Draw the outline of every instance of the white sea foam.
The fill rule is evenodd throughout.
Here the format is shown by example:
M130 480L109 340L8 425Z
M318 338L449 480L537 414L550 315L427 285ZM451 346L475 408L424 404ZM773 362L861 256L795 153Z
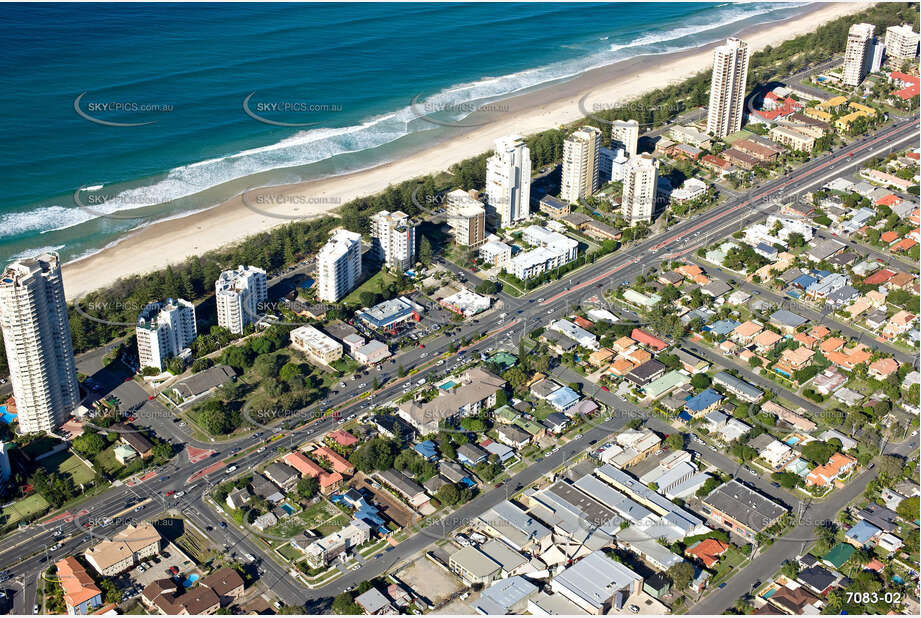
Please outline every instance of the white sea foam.
M420 108L408 105L401 109L366 120L359 124L338 128L319 128L303 130L275 143L174 168L161 179L149 185L124 190L105 202L91 205L91 212L75 207L50 206L26 213L0 215L0 238L26 232L59 230L86 222L99 213L108 214L160 204L192 195L226 182L262 172L302 166L345 154L369 150L392 142L411 133L434 129L435 125L419 119ZM579 58L500 76L488 76L473 82L454 85L424 99L426 103L439 108L474 103L481 104L549 83L573 77L590 70L643 54L664 54L694 47L720 38L718 31L738 22L780 10L804 6L809 3L775 5L735 5L720 12L718 22L711 12L683 21L680 27L650 33L624 43L611 43L604 50ZM461 120L469 112L459 111L449 115L454 120ZM104 185L86 187L85 192L98 191Z

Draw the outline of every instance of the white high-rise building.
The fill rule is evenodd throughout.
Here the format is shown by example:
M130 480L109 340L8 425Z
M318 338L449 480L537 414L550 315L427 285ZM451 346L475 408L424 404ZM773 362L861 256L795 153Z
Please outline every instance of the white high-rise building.
M610 148L601 147L599 157L599 174L601 182L619 181L623 180L625 170L628 160L623 149L619 149L615 150Z
M165 368L165 363L168 359L178 355L193 342L197 335L197 325L194 305L185 299L167 299L166 303L153 303L144 308L139 315L136 327L137 344L140 367L154 367L161 370Z
M372 249L377 257L388 267L404 270L411 268L416 263L416 225L407 214L401 211L391 212L384 210L373 215L370 220L372 244Z
M713 69L711 83L710 101L708 111L707 131L718 138L724 137L741 129L744 111L744 102L750 55L748 43L736 38L729 38L724 45L719 46L714 49Z
M911 26L907 24L903 24L898 26L891 26L886 30L885 45L888 56L902 60L913 59L917 56L919 45L919 33L913 31Z
M460 189L456 189L447 194L445 204L447 221L451 229L454 242L460 246L478 247L486 241L486 230L485 226L486 212L484 204L470 194Z
M655 211L656 200L658 161L650 155L643 154L630 159L626 167L623 183L622 200L622 214L631 226L640 222L650 222Z
M600 186L599 175L599 159L602 141L602 132L597 128L589 126L584 126L575 131L564 140L562 166L561 199L573 203L578 203L581 198L592 195Z
M611 123L611 149L615 151L619 149L623 150L629 158L637 155L637 149L639 133L639 123L635 120L628 120L624 121L618 120Z
M487 159L486 182L485 191L489 208L497 214L499 227L509 227L530 218L530 196L531 168L530 151L520 136L511 136L497 139L495 145L495 154Z
M886 51L885 43L878 37L874 37L870 55L870 61L868 69L870 73L875 73L880 71L885 57Z
M59 258L57 254L48 253L32 258L24 259L9 265L0 279L0 318L13 392L18 412L19 429L21 433L52 431L63 423L80 401L79 391Z
M871 24L861 23L852 25L849 30L842 73L842 80L844 84L851 86L857 86L862 82L868 71L872 60L873 35L875 26Z
M267 277L265 271L256 267L240 265L236 270L223 271L215 283L215 292L218 321L219 326L226 328L233 333L242 334L246 325L256 322L261 313L262 305L267 299Z
M329 302L336 302L345 296L356 287L361 275L361 235L341 228L333 232L330 239L320 250L317 257L318 269L318 299Z

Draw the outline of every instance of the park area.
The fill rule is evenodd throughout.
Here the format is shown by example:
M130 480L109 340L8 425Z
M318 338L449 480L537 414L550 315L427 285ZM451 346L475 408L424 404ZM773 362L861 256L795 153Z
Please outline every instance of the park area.
M68 451L62 451L41 460L38 463L50 473L57 473L63 475L69 475L72 479L75 485L79 485L88 483L94 480L95 474L93 470L84 463L79 458Z

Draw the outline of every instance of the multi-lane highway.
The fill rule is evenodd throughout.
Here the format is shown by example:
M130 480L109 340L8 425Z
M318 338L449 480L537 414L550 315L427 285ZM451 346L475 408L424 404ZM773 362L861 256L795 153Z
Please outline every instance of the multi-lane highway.
M215 450L215 458L192 464L182 453L154 477L135 486L117 485L75 507L73 521L60 520L57 524L34 524L28 529L14 533L0 542L0 562L13 565L12 570L26 586L25 594L12 585L16 612L29 613L35 589L29 587L46 563L73 553L104 535L111 535L119 527L85 528L84 524L112 517L128 508L132 519L147 519L169 507L182 511L198 528L215 527L208 533L219 546L228 545L228 551L256 555L268 586L287 604L299 604L309 599L319 609L346 586L378 576L395 562L407 558L505 498L516 486L528 484L618 427L610 423L586 433L582 439L564 446L555 454L527 468L500 488L488 490L450 516L445 524L431 524L390 551L318 590L309 590L297 583L285 569L266 556L249 533L231 528L218 533L218 515L202 500L209 487L226 473L223 469L189 484L190 476L237 452L264 443L267 437L248 437L230 442L197 443ZM434 361L448 352L452 343L490 329L490 334L470 348L469 355L507 341L511 346L527 332L555 318L583 300L633 277L664 259L685 255L725 234L729 234L777 207L785 198L820 186L835 176L853 170L862 159L903 148L917 141L918 120L892 125L874 135L802 166L793 172L703 213L671 226L665 233L640 241L519 299L500 293L507 318L502 322L494 311L479 324L467 322L452 337L440 336L426 344L426 349L413 348L401 353L398 363L407 369L419 369L411 378L415 380L457 366L465 357L453 354L442 367ZM293 444L321 435L367 407L369 402L341 391L328 397L328 407L339 409L338 421L327 416L284 437ZM389 382L373 393L372 402L384 402L401 393L407 378L399 379L383 371ZM241 469L250 469L274 456L273 450L255 451L233 462ZM179 501L165 496L169 491L187 491ZM137 514L128 504L141 503ZM46 550L57 543L61 545L55 550ZM64 535L56 540L57 529Z

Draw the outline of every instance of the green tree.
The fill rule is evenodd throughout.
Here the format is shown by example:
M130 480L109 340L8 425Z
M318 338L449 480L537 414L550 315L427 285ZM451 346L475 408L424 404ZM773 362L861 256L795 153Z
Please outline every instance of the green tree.
M334 613L341 615L361 615L364 613L361 607L356 604L352 596L349 592L343 592L335 597L331 606Z
M316 495L319 489L319 480L315 477L309 476L305 476L298 481L296 488L299 496L304 499L311 499Z
M74 439L72 445L75 450L88 457L94 457L108 446L107 441L102 436L95 432L86 432Z
M919 499L918 495L913 497L907 498L900 503L899 504L896 510L897 514L903 519L909 522L913 522L919 519Z
M694 577L694 568L689 562L683 561L674 565L667 570L666 574L672 581L677 591L683 591L688 588Z

